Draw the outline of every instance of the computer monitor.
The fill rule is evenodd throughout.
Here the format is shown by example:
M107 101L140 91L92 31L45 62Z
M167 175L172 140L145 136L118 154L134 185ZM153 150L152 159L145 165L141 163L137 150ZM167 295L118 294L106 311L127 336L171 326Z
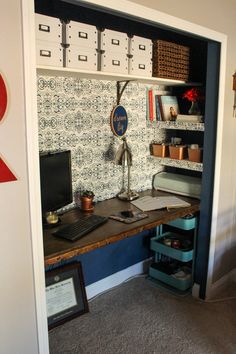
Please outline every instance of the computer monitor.
M53 152L49 152L40 154L40 167L41 189L41 196L42 212L44 216L48 212L53 212L69 204L73 201L72 188L71 161L71 153L68 149L67 151Z

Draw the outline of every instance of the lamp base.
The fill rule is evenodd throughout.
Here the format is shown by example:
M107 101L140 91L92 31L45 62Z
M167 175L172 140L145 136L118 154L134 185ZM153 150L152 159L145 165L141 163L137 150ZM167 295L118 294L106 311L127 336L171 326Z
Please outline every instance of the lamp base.
M117 195L117 199L118 198L125 201L131 201L136 199L139 198L139 194L137 192L131 191L127 192L129 191L122 191Z

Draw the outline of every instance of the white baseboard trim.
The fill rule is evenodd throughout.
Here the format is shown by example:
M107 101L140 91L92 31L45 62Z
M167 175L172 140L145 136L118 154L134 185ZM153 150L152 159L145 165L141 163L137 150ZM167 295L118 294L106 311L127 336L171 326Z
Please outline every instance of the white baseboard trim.
M227 274L211 285L207 291L206 298L209 299L216 297L220 292L227 288L228 285L233 282L236 282L236 269L234 269Z
M95 296L100 294L118 285L119 285L131 277L147 273L148 268L152 259L150 258L143 261L133 265L123 270L113 274L112 275L107 277L87 286L86 285L86 290L87 298L88 300L94 297Z

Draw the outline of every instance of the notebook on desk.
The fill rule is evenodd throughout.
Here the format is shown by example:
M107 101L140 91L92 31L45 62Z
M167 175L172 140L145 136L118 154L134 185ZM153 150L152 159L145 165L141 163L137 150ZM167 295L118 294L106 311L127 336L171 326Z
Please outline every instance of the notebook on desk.
M157 197L145 196L143 197L131 202L132 204L141 210L145 212L150 211L166 208L168 209L175 208L186 207L191 206L191 204L177 197L173 196L161 196Z

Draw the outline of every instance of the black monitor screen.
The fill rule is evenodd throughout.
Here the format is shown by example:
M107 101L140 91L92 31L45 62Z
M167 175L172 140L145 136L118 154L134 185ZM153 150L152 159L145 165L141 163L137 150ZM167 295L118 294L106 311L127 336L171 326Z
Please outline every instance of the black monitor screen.
M71 151L63 151L61 152L49 153L45 153L40 155L40 167L41 189L41 195L42 211L43 213L56 210L71 203L73 199L72 192L71 164Z

